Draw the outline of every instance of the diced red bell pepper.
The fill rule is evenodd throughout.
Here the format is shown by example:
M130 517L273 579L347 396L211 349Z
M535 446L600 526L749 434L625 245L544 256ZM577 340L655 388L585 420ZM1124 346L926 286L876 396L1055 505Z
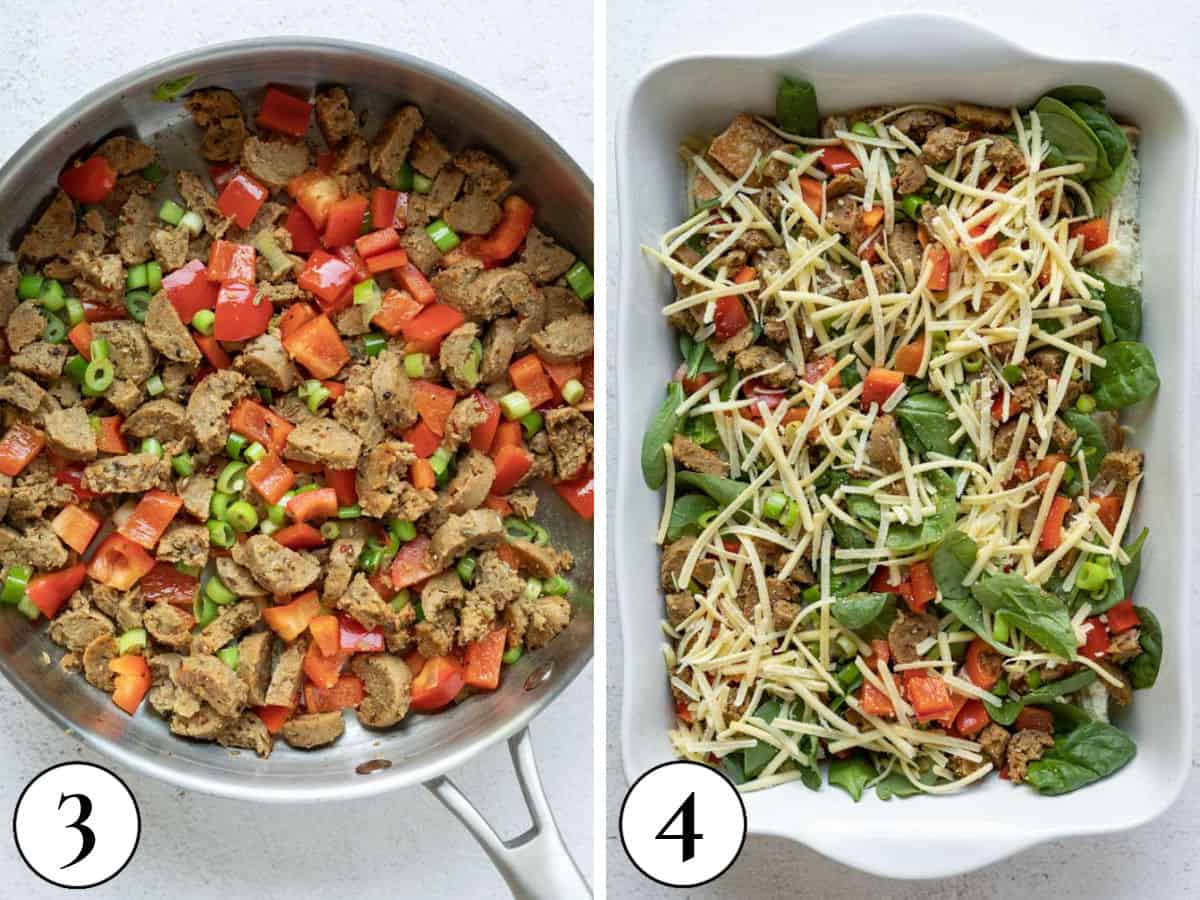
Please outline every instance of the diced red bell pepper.
M884 718L891 718L896 715L890 699L885 693L879 690L869 681L864 681L860 692L859 701L864 711L873 716Z
M317 642L313 640L308 647L302 663L304 673L312 684L318 688L328 690L334 688L337 684L343 669L351 654L338 651L331 654L325 654ZM324 618L317 615L316 619Z
M117 415L100 418L98 423L97 438L97 447L100 452L121 455L128 453L128 446L121 431L123 424L123 418Z
M286 722L291 716L293 708L286 706L259 706L251 708L264 724L270 734L274 735L279 733Z
M499 405L478 390L473 395L477 403L483 410L487 417L484 421L472 429L470 443L471 448L486 453L490 451L497 429L500 423L501 413Z
M986 232L990 222L990 218L987 222L981 223L973 227L969 231L969 236L978 239L974 241L977 252L985 259L994 251L998 245L996 237L981 239Z
M904 382L904 376L902 372L876 367L872 367L863 381L863 391L860 399L861 405L864 410L868 409L872 403L877 403L881 408L886 401Z
M191 611L199 586L199 580L195 577L179 571L174 564L159 561L141 580L139 586L141 596L147 604L164 602Z
M365 258L365 263L369 273L373 275L402 268L409 264L409 258L407 252L402 249L396 249Z
M100 517L89 511L71 503L62 509L52 521L52 529L62 542L80 554L84 553L102 524Z
M306 368L313 377L320 379L334 378L351 357L329 317L323 314L302 325L282 342L292 358Z
M494 460L496 475L492 488L493 492L499 495L507 494L530 469L533 461L532 455L522 447L505 446L495 456Z
M19 475L33 459L37 457L45 445L45 433L20 421L11 426L0 441L0 473L12 477Z
M484 690L494 690L498 687L503 655L506 649L507 628L499 628L492 631L485 637L468 645L465 654L465 683L472 687Z
M238 281L253 285L256 280L256 251L253 246L222 240L215 240L211 245L206 274L207 280L224 283L230 281Z
M983 701L976 699L969 699L963 706L955 719L954 726L955 732L963 737L972 738L991 722Z
M267 90L256 120L257 124L265 128L295 137L303 137L307 131L312 107L308 101L297 97L271 85Z
M338 507L337 495L333 488L326 487L294 495L289 501L286 508L289 516L296 522L307 522L311 520L321 520L330 518L336 515Z
M199 260L193 259L184 266L162 277L162 285L181 320L186 324L190 323L196 312L206 309L211 311L215 307L219 290L219 285L208 279L206 266Z
M970 643L967 650L965 661L965 671L970 681L982 689L989 691L996 685L1001 675L1002 658L990 645L981 638L974 638Z
M262 612L263 619L272 630L287 642L291 642L307 629L309 622L321 612L320 602L316 592L311 590L298 596L288 604L265 607Z
M222 192L239 172L239 166L235 163L219 163L208 166L208 173L213 184L218 194Z
M432 559L429 550L430 539L425 535L422 534L402 545L394 557L389 570L389 575L393 588L398 591L410 587L423 581L436 574L441 570Z
M422 712L432 712L443 708L453 701L465 684L465 674L462 666L456 658L448 656L438 656L427 660L413 681L410 708Z
M1049 709L1033 706L1029 706L1022 709L1014 723L1015 731L1032 730L1053 734L1053 714Z
M903 673L906 697L913 708L919 722L925 722L942 717L954 711L956 707L947 685L942 678L922 670L908 670Z
M124 305L112 306L85 299L82 303L84 311L84 321L91 323L118 320L128 318L127 310Z
M457 399L455 390L424 380L415 380L410 383L415 407L421 419L435 435L440 437L444 434L446 423Z
M441 444L441 437L433 432L423 420L419 420L416 424L406 431L403 436L404 440L412 445L413 451L419 459L429 459Z
M896 352L894 362L895 369L907 376L916 376L920 370L921 363L924 355L925 342L923 337L900 348Z
M829 175L834 176L851 171L861 165L858 159L851 151L841 146L828 146L822 149L819 164Z
M520 196L514 194L507 196L503 202L503 216L501 220L478 246L477 250L481 258L493 262L500 262L514 255L522 244L532 225L534 214L533 208Z
M85 565L81 562L62 570L36 575L29 582L25 591L30 600L48 619L52 619L71 596L82 586L85 576Z
M594 517L595 481L594 475L585 474L569 481L558 482L553 485L555 489L581 518L591 521Z
M820 180L807 176L801 176L799 180L802 198L807 206L811 209L815 216L820 217L822 212L821 206L823 193Z
M928 253L928 261L932 268L927 284L929 289L935 291L942 291L948 289L950 269L950 255L944 244L933 244Z
M810 384L816 384L825 378L828 372L832 370L836 363L835 356L822 356L810 361L806 361L803 380ZM830 387L838 389L842 384L840 372L827 382Z
M286 465L280 457L273 453L269 453L261 459L250 466L246 474L246 479L266 502L272 504L278 503L285 493L292 488L296 480L294 471Z
M335 202L330 208L329 215L322 243L328 248L336 248L351 244L360 236L369 203L368 198L360 194L355 194Z
M310 218L299 205L295 205L290 208L287 216L284 221L284 226L291 235L293 253L308 254L320 247L320 234Z
M316 296L323 308L330 308L353 282L355 274L353 268L342 259L321 249L314 249L310 255L298 279L298 285Z
M219 341L244 341L258 336L266 332L273 313L273 304L268 300L257 295L255 285L240 281L227 281L221 287L215 312L214 337Z
M1097 512L1097 516L1101 522L1111 534L1115 529L1119 521L1123 506L1124 499L1122 495L1111 494L1107 495L1093 495L1090 499L1099 503L1099 508Z
M259 211L270 194L267 189L245 173L239 172L231 177L222 190L216 204L222 215L232 219L242 230L249 229Z
M581 367L579 362L575 361L564 363L555 363L541 360L541 364L554 386L557 392L561 392L564 385L572 380L581 380Z
M513 516L514 512L512 505L505 498L492 494L488 494L483 501L483 506L496 512L503 517Z
M1106 614L1108 629L1113 634L1118 634L1140 625L1140 618L1133 604L1131 599L1127 598L1110 608Z
M1064 519L1071 505L1070 499L1062 495L1056 495L1052 500L1039 541L1038 548L1043 551L1052 551L1061 545Z
M502 447L523 447L521 423L505 421L498 424L491 448L493 459Z
M78 502L87 503L99 495L83 487L82 482L84 467L76 462L56 470L56 481L60 484L64 484L70 487L74 493Z
M138 654L126 654L110 661L109 666L110 670L115 673L114 686L112 697L114 704L131 716L135 714L140 704L152 685L152 678L146 658Z
M438 303L433 303L425 308L413 318L401 322L400 329L407 340L428 343L439 342L452 331L462 325L465 320L462 313L452 307Z
M69 167L61 173L58 179L59 187L73 199L84 204L99 204L109 195L116 183L116 173L106 159L101 156L94 156L82 164Z
M410 262L399 269L396 274L404 289L418 302L425 306L433 304L437 298L435 290L420 270Z
M377 187L372 190L370 201L371 224L376 229L402 229L406 226L403 220L397 222L397 211L400 206L400 193L384 187ZM365 257L370 255L359 248Z
M541 361L536 354L530 353L513 361L508 368L509 376L514 388L526 396L532 407L536 408L548 403L554 399L554 392Z
M351 674L343 674L339 678L335 686L327 690L311 683L305 686L306 709L310 712L331 712L357 707L365 697L365 690L361 679Z
M437 477L431 465L427 459L417 459L410 467L409 473L410 481L417 490L433 490L437 484Z
M1109 239L1107 221L1103 218L1095 218L1084 222L1071 225L1069 231L1069 236L1082 236L1084 249L1089 252L1100 248L1108 243Z
M153 549L183 504L183 499L177 496L157 489L145 492L135 508L133 513L121 526L118 530L123 536L149 550Z
M338 614L337 619L339 626L339 644L340 650L347 653L382 652L386 650L385 636L381 628L367 629L355 619L345 614Z
M287 307L281 316L279 322L280 335L282 340L286 341L299 327L317 316L317 312L307 303L295 303Z
M319 233L324 229L333 204L342 198L341 188L337 180L332 176L315 169L306 172L290 180L286 186L287 190L307 216L315 230Z
M283 528L271 535L279 544L293 550L307 550L322 547L326 542L320 531L306 523L298 522Z
M390 336L394 336L401 333L403 324L417 315L424 307L416 301L405 291L392 288L386 291L383 296L380 309L372 319L372 323ZM368 259L368 266L372 262Z
M309 630L314 644L318 646L322 654L328 657L336 655L340 648L340 628L337 616L333 614L322 614L314 617L309 623Z
M358 254L366 260L373 256L394 250L400 246L400 240L399 235L395 228L390 226L383 226L367 234L355 238L354 246Z
M338 248L334 251L336 256L352 268L353 273L352 284L356 284L369 278L371 273L362 257L356 250L352 244L347 244ZM352 300L352 293L347 298L345 292L338 302L345 300L347 306Z
M937 589L929 563L925 561L917 561L911 565L909 572L909 580L911 584L911 598L908 605L915 612L920 613L924 611L926 605L936 597Z
M356 469L336 470L325 466L324 475L326 485L334 489L339 506L352 506L358 502L358 497L356 485Z
M155 560L145 549L133 541L118 533L112 533L107 536L96 550L87 568L87 573L92 579L117 590L125 591L133 587L140 579L154 568Z
M93 336L91 325L87 321L83 321L74 326L67 334L68 339L75 348L77 352L90 362L91 357L90 346Z
M1106 654L1111 641L1108 627L1100 617L1094 616L1086 619L1084 624L1088 627L1084 645L1077 650L1080 654L1094 660L1102 659Z
M294 427L291 423L271 410L252 400L244 399L235 406L230 415L229 423L231 430L251 440L259 443L278 454L282 454L287 442L288 436Z
M231 368L233 362L216 337L193 333L192 337L194 342L213 369L221 370ZM195 376L197 385L207 372L200 372Z
M737 334L749 324L741 299L737 296L731 295L720 297L716 302L714 312L714 336L719 340L726 340Z

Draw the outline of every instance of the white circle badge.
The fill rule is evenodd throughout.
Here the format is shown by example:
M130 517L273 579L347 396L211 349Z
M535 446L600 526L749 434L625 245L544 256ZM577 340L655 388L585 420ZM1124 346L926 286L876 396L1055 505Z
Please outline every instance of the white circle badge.
M30 869L47 882L62 888L92 888L112 879L128 864L136 849L140 835L140 814L134 797L123 781L107 769L90 763L70 762L51 767L34 778L18 799L13 821L14 836L19 853Z
M658 766L644 773L627 792L620 814L619 831L626 853L637 868L651 880L673 887L695 887L717 878L735 861L744 843L747 829L746 811L739 792L724 775L709 766L689 761L675 761Z

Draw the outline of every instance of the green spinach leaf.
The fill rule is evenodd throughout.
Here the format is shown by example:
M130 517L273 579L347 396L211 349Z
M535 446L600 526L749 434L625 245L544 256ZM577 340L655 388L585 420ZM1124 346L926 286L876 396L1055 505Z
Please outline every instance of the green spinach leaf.
M1082 182L1106 178L1113 172L1103 146L1087 124L1065 103L1053 97L1043 96L1033 108L1040 118L1043 137L1057 149L1066 164L1081 163L1084 168L1078 177Z
M1081 440L1085 463L1090 477L1094 477L1098 471L1104 455L1108 450L1108 444L1102 429L1092 416L1073 409L1060 410L1059 415L1069 427L1075 430Z
M998 724L1007 727L1012 725L1025 706L1020 700L1005 700L999 707L989 703L985 703L985 708L990 718Z
M1096 680L1097 676L1093 670L1086 668L1060 679L1044 683L1040 686L1024 695L1021 699L1026 706L1035 705L1043 706L1051 704L1058 698L1082 689Z
M1102 106L1078 100L1069 104L1071 109L1085 122L1105 150L1105 154L1111 168L1115 170L1129 151L1129 145L1124 133Z
M856 752L845 759L834 759L829 763L828 779L829 783L840 787L846 791L856 803L860 800L866 784L877 775L876 771L869 761L866 755L860 752Z
M954 527L958 508L954 479L940 468L929 473L929 479L932 483L935 491L935 513L922 520L921 524L905 525L898 524L891 526L886 539L886 546L893 551L905 552L917 549L937 542Z
M1138 606L1134 607L1140 619L1139 641L1143 651L1129 663L1128 671L1133 687L1137 689L1148 689L1155 683L1161 664L1163 649L1163 638L1161 625L1152 611L1145 607Z
M875 785L876 796L882 801L888 801L893 798L906 798L923 793L920 789L913 785L911 781L902 773L894 771Z
M923 456L931 452L953 457L957 451L956 445L951 439L958 427L957 422L948 418L950 407L947 401L938 395L926 392L907 396L895 409L894 413L906 443L911 450Z
M735 785L740 785L746 782L747 778L743 766L742 759L742 755L737 753L731 753L723 758L720 764L723 771Z
M946 535L936 549L932 557L931 568L936 585L944 598L957 599L967 597L970 590L963 584L963 580L975 563L977 555L977 543L963 532L956 529Z
M778 752L774 746L759 739L754 746L743 750L743 769L745 776L749 779L757 777ZM772 723L781 711L781 704L776 700L771 699L760 704L753 714L768 724Z
M1144 527L1134 541L1123 548L1129 558L1129 562L1122 569L1123 578L1126 596L1132 595L1140 574L1142 550L1148 537L1148 528Z
M1121 194L1131 167L1134 154L1130 151L1107 178L1095 180L1087 184L1087 189L1092 200L1094 212L1098 216L1106 216L1110 210L1112 205Z
M1122 409L1136 404L1152 396L1158 389L1160 382L1152 354L1144 344L1134 341L1119 341L1102 346L1097 353L1106 363L1105 367L1092 366L1092 377L1096 402L1099 409L1108 410Z
M778 86L776 100L776 120L782 130L804 137L817 137L819 132L819 116L815 86L809 81L782 77Z
M1112 725L1100 722L1090 722L1081 725L1065 736L1057 738L1053 746L1038 760L1029 765L1027 781L1038 793L1048 795L1066 794L1113 774L1131 761L1136 753L1136 746L1132 739Z
M890 600L894 602L894 596L890 594L871 592L860 592L837 598L831 606L832 615L841 624L852 631L859 632L875 621L884 611Z
M661 487L666 478L667 466L662 446L671 441L680 424L680 419L676 412L677 407L684 401L682 386L674 380L667 385L667 397L651 421L643 438L641 454L641 464L644 480L649 488L656 490Z
M972 596L982 606L1019 629L1049 652L1068 659L1075 659L1075 634L1067 608L1061 599L1044 591L1017 574L1001 573L984 576L972 586Z
M676 484L701 490L714 500L721 508L731 505L742 492L748 487L746 483L718 476L692 472L679 472L676 477Z
M703 514L717 509L717 504L710 497L700 494L689 494L675 499L667 532L668 539L673 541L689 533L698 534L701 529L697 521Z
M1105 306L1105 315L1111 328L1112 337L1105 340L1134 341L1139 340L1142 330L1142 298L1140 290L1134 286L1119 285L1109 281L1094 271L1088 273L1099 279L1103 285L1103 292L1100 297Z
M1080 101L1096 104L1103 106L1106 98L1103 92L1098 88L1088 85L1076 85L1064 85L1047 92L1047 96L1053 97L1065 103L1070 104Z

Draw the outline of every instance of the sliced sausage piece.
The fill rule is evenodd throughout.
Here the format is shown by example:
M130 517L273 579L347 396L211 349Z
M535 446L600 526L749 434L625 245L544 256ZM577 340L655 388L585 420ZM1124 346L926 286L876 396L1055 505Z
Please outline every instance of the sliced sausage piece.
M503 215L500 206L494 200L477 193L467 193L452 202L444 213L444 221L457 233L475 235L487 235L500 221Z
M483 353L480 368L480 380L486 384L494 383L506 377L508 368L516 347L517 323L514 318L506 317L494 320L488 329L482 343Z
M577 476L586 465L593 449L593 430L591 421L574 407L562 407L546 412L545 421L551 450L554 456L558 480L566 480Z
M416 424L417 412L410 381L404 370L402 355L394 350L388 350L380 355L372 369L371 386L375 399L375 407L385 428L394 433L398 433Z
M487 497L495 478L495 465L489 456L476 450L471 450L459 462L457 471L447 487L444 508L449 514L460 514L480 506Z
M899 452L900 435L895 418L888 413L877 417L871 428L867 445L867 456L872 465L889 474L900 471L901 467Z
M354 433L337 422L323 418L311 418L297 426L289 433L284 454L285 458L323 465L337 470L352 469L357 466L362 449L362 440Z
M52 641L76 653L83 652L91 642L101 636L114 634L113 623L104 615L92 608L70 609L61 614L51 622L47 633Z
M46 382L59 378L62 373L70 348L68 344L53 344L40 340L31 344L10 358L9 365L15 370ZM111 403L111 388L108 396Z
M270 592L277 595L288 595L300 593L315 582L320 573L320 565L311 557L286 548L269 536L258 534L233 548L232 555L234 560L249 569L255 580Z
M221 746L254 750L259 757L265 758L270 755L273 745L273 739L262 719L253 712L245 712L231 722L218 734L216 739Z
M209 551L210 534L206 526L182 522L175 522L169 527L160 540L156 550L156 559L201 569L207 564Z
M293 706L297 696L303 674L303 659L307 649L307 640L302 637L286 647L280 655L271 677L266 696L266 705Z
M539 355L548 361L564 363L579 360L592 355L594 338L592 316L585 314L551 321L539 332L532 337L532 342Z
M150 636L155 642L176 650L186 650L189 646L192 638L191 629L195 621L188 613L168 603L155 603L143 614L143 623Z
M49 448L63 457L74 460L90 460L95 458L98 452L96 434L89 421L87 412L81 405L52 412L46 415L44 421L47 444Z
M8 371L0 381L0 402L8 403L27 412L32 412L42 405L47 393L37 382L22 373L14 371Z
M460 515L450 517L433 535L430 546L430 552L434 559L446 565L470 550L494 546L503 539L504 531L499 514L490 509L476 509Z
M273 658L273 635L269 632L256 632L241 639L239 644L238 665L237 674L247 686L247 701L250 705L257 706L265 705L267 692L270 683Z
M228 418L234 403L252 393L253 385L245 376L233 370L225 369L214 372L206 377L197 385L188 399L187 408L188 417L192 422L197 444L201 450L210 453L217 453L223 450L229 434Z
M415 170L430 179L435 179L452 157L439 139L433 132L426 128L421 130L414 138L410 150L410 163Z
M369 167L371 172L389 184L399 171L402 164L406 161L413 138L421 128L424 121L419 108L410 105L402 108L391 116L385 123L371 144L369 154Z
M276 191L281 190L292 179L304 173L309 168L309 147L302 141L294 141L279 137L264 139L257 136L250 136L244 141L240 160L241 168L271 190Z
M784 144L783 140L748 114L742 113L736 116L725 131L716 137L709 146L708 155L719 163L732 176L739 178L747 172L757 157L760 163L765 163L771 152ZM752 173L746 184L756 186L761 179Z
M299 749L312 749L334 743L344 732L345 728L344 719L341 710L321 713L312 713L296 716L284 723L280 733L283 738L291 747Z
M360 505L366 515L379 518L386 515L400 497L405 486L412 487L404 479L409 467L417 458L408 442L387 440L369 449L360 462L356 477L356 487Z
M452 164L466 175L466 192L474 192L493 199L497 199L507 192L512 183L507 169L488 153L477 149L469 149L456 154Z
M344 87L336 86L315 94L315 115L318 126L326 142L331 148L357 133L358 122L351 106L349 97Z
M888 631L888 642L892 657L901 664L919 660L920 656L916 648L923 641L937 633L938 624L936 617L929 614L911 614L899 609L897 617Z
M267 592L256 582L248 569L234 561L231 557L221 556L216 559L217 574L222 584L240 597L255 597L266 596Z
M1014 783L1023 781L1028 773L1028 764L1041 758L1044 752L1054 744L1054 738L1046 732L1029 729L1023 729L1015 734L1008 742L1006 757L1008 779Z
M208 476L197 474L180 480L177 484L176 494L183 498L185 510L193 517L202 520L207 520L210 511L211 499L215 489L215 480Z
M82 479L82 486L96 493L141 493L159 486L168 477L169 463L150 453L138 453L105 458L91 464L85 468Z
M22 533L7 526L0 525L0 565L26 565L45 570L56 570L65 566L70 558L67 549L61 542L51 528L49 522L40 520L29 523Z
M357 709L359 721L364 725L374 728L385 728L393 726L404 718L408 711L410 698L412 677L410 670L401 658L388 654L359 654L352 663L350 668L364 683L366 696Z
M42 315L40 301L31 300L20 304L12 313L9 319L6 334L9 347L13 353L18 353L41 338L46 329L47 319Z
M238 715L247 703L247 687L230 667L217 657L205 655L185 657L179 668L177 680L180 685L211 705L221 716L228 718Z
M38 220L25 235L18 248L18 256L40 262L58 256L65 255L76 232L76 218L74 206L69 196L61 190L56 192L52 201Z
M201 359L201 354L187 326L183 323L171 302L166 290L159 290L152 299L147 308L145 323L146 336L151 346L166 358L190 367L198 365Z
M575 261L575 255L559 245L536 227L531 227L518 261L514 267L526 273L536 284L543 285L552 283L567 272Z
M115 675L108 666L111 661L120 655L119 646L115 638L110 634L101 634L91 641L83 651L82 660L85 678L88 682L99 689L111 693L115 686Z
M121 425L122 433L140 439L155 437L165 445L184 443L185 445L191 443L191 424L184 407L175 401L166 398L148 401L136 409Z
M156 155L154 149L132 138L118 135L108 139L93 154L105 158L118 175L126 175L144 169L153 163Z
M251 340L234 361L234 367L253 380L277 390L286 391L290 390L300 382L300 376L278 337L268 332Z
M567 551L560 552L551 547L539 545L525 540L512 540L509 545L521 562L522 568L527 569L539 578L549 578L571 567L573 560Z
M467 322L452 331L442 342L439 353L439 363L451 385L461 393L472 390L480 381L480 358L476 353L475 345L479 334L479 326L472 322Z
M259 607L254 601L246 600L222 608L215 620L193 637L191 649L194 654L213 654L259 622L262 616Z
M685 435L678 433L672 438L672 452L676 461L689 470L706 474L723 475L728 474L728 463L720 458L716 453L704 447ZM553 436L551 436L551 446L554 446ZM583 461L586 462L586 453Z

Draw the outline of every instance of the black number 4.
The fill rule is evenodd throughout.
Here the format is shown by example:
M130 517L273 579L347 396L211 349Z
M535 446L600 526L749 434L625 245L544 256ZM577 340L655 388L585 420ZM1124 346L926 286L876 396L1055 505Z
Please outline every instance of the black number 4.
M93 807L91 800L85 794L62 794L58 807L61 811L64 804L69 800L77 800L79 804L79 814L75 821L66 827L76 829L80 834L82 841L82 846L76 858L60 868L64 869L69 868L80 862L90 855L96 844L96 838L94 832L87 826L83 824L91 815Z
M682 842L682 861L686 862L695 857L695 842L705 837L695 832L695 795L693 791L686 799L656 835L656 839L669 840L678 840ZM681 829L679 834L672 834L666 833L677 819L681 819Z

